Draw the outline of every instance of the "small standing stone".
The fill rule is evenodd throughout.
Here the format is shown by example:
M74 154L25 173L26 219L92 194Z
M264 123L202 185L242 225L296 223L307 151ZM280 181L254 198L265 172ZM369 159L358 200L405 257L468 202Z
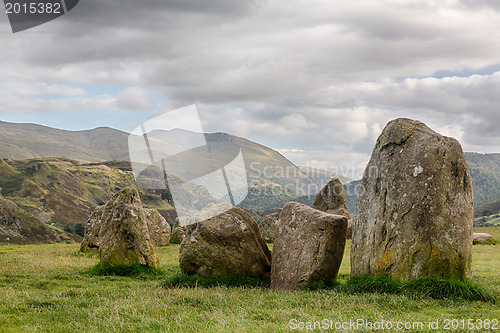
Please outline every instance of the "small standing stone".
M302 288L313 282L320 281L329 281L336 278L343 258L346 239L347 218L345 216L329 214L295 202L289 202L282 209L277 226L273 251L273 261L271 277L271 288L290 290Z
M352 238L352 224L351 215L348 207L346 195L342 184L338 178L333 178L325 185L316 197L313 203L313 208L323 211L330 214L341 215L345 216L348 220L348 223L346 236L347 240Z
M80 251L86 253L95 252L99 252L99 234L102 216L103 211L105 206L103 205L95 208L89 217L85 226L85 233L84 238L81 244Z

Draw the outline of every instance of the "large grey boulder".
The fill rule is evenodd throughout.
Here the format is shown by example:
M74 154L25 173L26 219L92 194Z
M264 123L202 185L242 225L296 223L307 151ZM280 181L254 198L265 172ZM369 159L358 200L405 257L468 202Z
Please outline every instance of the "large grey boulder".
M266 215L259 225L259 228L262 235L265 241L270 242L274 242L274 235L279 217L279 213L274 213L272 214Z
M473 193L471 179L461 146L457 140L438 134L422 123L408 119L397 119L388 123L378 139L370 161L365 171L356 205L353 224L353 236L351 252L351 275L385 275L396 280L404 281L427 277L438 277L460 279L471 276L471 262L473 211Z
M352 224L351 215L348 206L345 192L343 186L341 182L338 178L333 178L323 187L316 197L313 203L313 208L330 214L341 215L345 216L348 220L348 223L346 236L347 240L352 238Z
M475 240L481 242L487 242L492 240L493 239L492 235L491 235L487 233L473 233L473 240Z
M336 278L340 267L344 252L346 237L347 220L345 216L329 214L295 202L290 202L285 205L280 214L276 230L273 251L273 262L271 274L271 288L290 290L302 288L313 282L322 280L329 281Z
M259 231L258 226L254 219L241 208L233 207L223 213L204 221L190 225L190 231L181 244L179 252L179 262L181 271L186 274L196 274L206 277L212 277L246 275L269 280L271 267L271 254Z
M159 260L153 248L147 221L147 215L143 208L140 200L138 191L134 188L126 188L113 196L109 202L105 205L101 219L99 234L99 242L100 264L102 268L106 267L120 265L140 264L155 268L159 268Z

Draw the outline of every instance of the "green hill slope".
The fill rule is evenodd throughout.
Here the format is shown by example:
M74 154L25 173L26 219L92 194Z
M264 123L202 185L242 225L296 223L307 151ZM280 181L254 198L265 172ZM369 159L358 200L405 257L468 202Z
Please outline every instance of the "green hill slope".
M478 207L493 201L500 199L500 154L489 154L465 153L465 155L469 168L471 174L474 191L474 203L475 207Z
M0 196L0 245L23 244L35 244L58 243L73 243L81 240L81 237L74 235L42 222L42 221L20 209L15 203Z
M70 231L74 231L75 225L84 224L90 211L109 200L114 193L124 188L135 184L132 172L127 170L131 168L129 162L111 162L83 164L76 161L62 158L44 158L42 159L18 160L4 159L0 161L0 182L1 194L7 199L13 202L21 209L35 218L54 226ZM172 224L175 213L172 206L168 201L169 197L164 191L153 191L141 190L141 197L147 206L159 209Z
M475 209L474 216L477 217L487 216L496 214L500 214L500 200L495 200L497 201L494 201L478 207Z

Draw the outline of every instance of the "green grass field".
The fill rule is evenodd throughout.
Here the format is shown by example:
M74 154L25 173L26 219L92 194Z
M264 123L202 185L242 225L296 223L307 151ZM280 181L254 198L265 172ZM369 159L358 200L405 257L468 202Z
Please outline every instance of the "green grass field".
M404 295L370 294L350 294L334 290L299 291L291 292L269 290L265 287L209 287L164 288L160 285L170 277L178 273L178 244L157 249L164 275L141 275L134 277L98 276L88 273L98 262L98 256L78 254L79 244L69 245L57 245L0 247L0 332L278 332L307 331L296 329L301 323L318 322L329 327L358 320L364 320L365 325L391 322L393 329L383 331L412 332L468 332L468 329L445 330L446 323L467 327L467 320L479 327L479 320L500 320L500 302L476 302L446 299L442 300ZM498 298L500 294L500 245L476 245L473 249L474 282L479 284ZM349 278L349 241L340 273L340 281ZM490 232L496 239L500 239L500 228L478 228L475 232ZM500 331L500 322L495 328L483 329L477 332ZM357 330L338 330L359 332L372 331L361 325ZM430 329L428 325L437 321L439 329ZM403 329L396 330L398 323L403 324Z

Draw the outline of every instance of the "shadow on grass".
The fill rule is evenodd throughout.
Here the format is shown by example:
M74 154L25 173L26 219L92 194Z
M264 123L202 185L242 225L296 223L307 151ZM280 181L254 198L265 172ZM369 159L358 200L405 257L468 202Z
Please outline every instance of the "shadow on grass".
M84 272L90 275L97 276L109 276L132 277L146 279L152 279L167 275L163 269L158 269L139 264L123 265L118 265L109 267L101 268L99 264L98 264Z
M402 295L413 298L431 298L439 300L451 299L456 300L476 301L497 303L497 298L483 289L482 287L469 281L450 280L435 278L422 278L414 281L404 282L397 282L384 276L362 276L350 278L347 276L339 276L338 280L326 281L318 281L307 285L304 289L312 291L319 290L334 290L349 294L357 294L372 293ZM196 275L187 275L180 273L167 279L161 286L165 288L183 287L187 288L202 287L215 287L219 286L234 287L250 287L269 288L270 282L247 276L229 276L213 278L207 278Z
M257 278L248 276L229 276L209 278L198 276L200 275L187 275L180 273L168 278L161 286L165 288L182 287L188 288L201 287L217 287L221 286L232 287L262 287L266 288L270 286L270 281L261 280Z
M422 278L414 281L402 282L396 282L384 276L372 277L374 276L361 276L351 278L344 284L339 285L336 289L344 292L353 294L366 293L374 293L404 295L412 298L419 297L426 297L441 300L448 299L474 301L489 302L496 303L497 298L486 291L480 286L469 281L452 280L436 278Z

